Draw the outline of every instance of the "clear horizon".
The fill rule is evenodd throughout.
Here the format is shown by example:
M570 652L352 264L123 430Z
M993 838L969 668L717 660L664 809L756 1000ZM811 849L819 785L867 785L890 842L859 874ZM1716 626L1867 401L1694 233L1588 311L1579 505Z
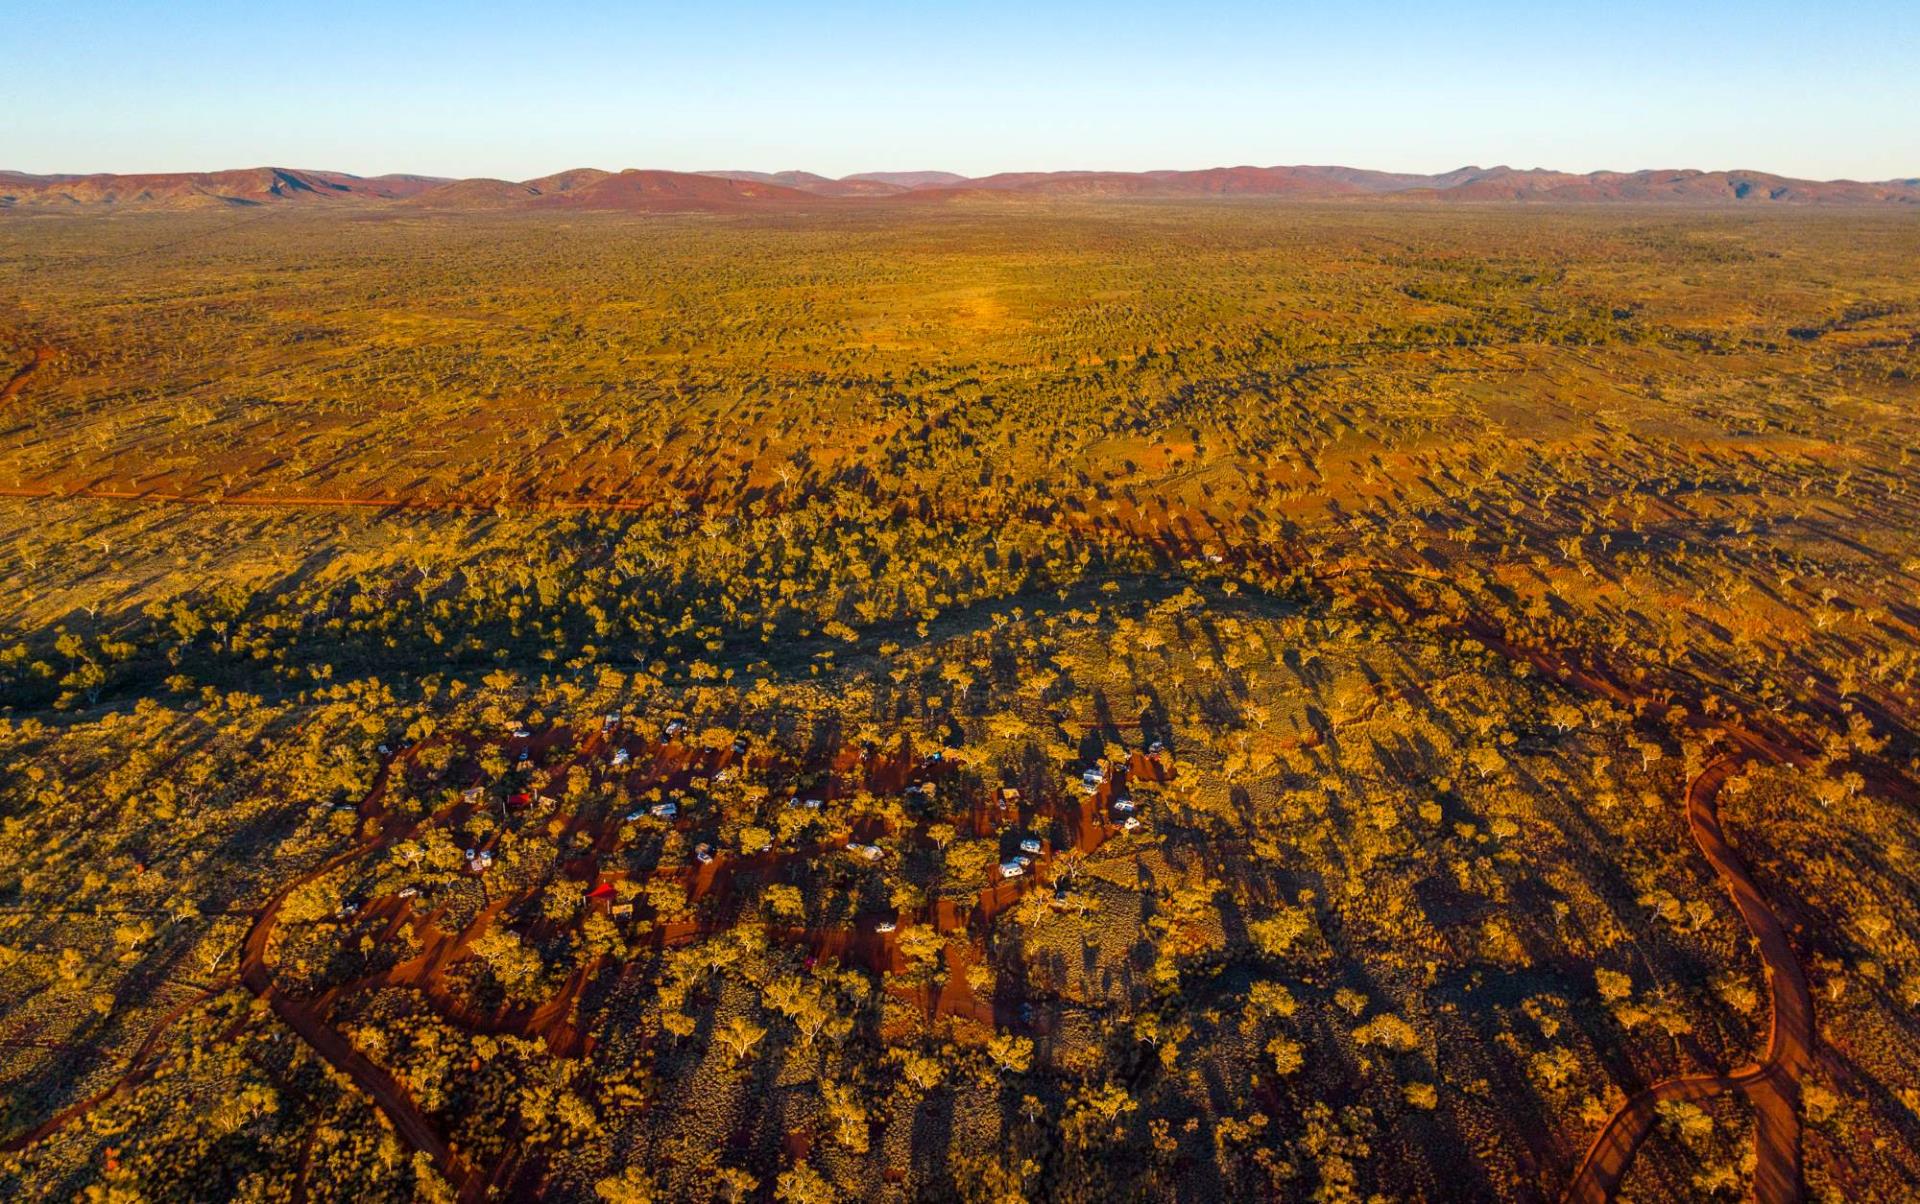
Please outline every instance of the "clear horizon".
M941 167L867 168L836 174L813 172L807 167L749 167L665 168L642 163L611 165L584 162L527 175L502 175L498 173L447 174L400 169L354 170L333 165L271 160L256 162L174 168L65 170L53 168L38 171L2 165L0 170L42 176L199 175L230 171L269 170L328 173L366 179L407 176L454 181L466 179L494 179L517 183L577 170L602 170L612 173L633 170L703 175L752 172L770 175L801 171L833 180L884 174L895 175L947 171ZM1751 173L1823 183L1905 183L1916 178L1915 173L1878 177L1856 176L1807 176L1755 165L1725 166L1674 163L1639 167L1601 167L1582 171L1545 164L1468 163L1434 171L1415 171L1398 167L1352 162L1281 164L1243 162L1174 167L1110 168L1096 166L1007 168L977 173L949 173L971 180L1006 174L1051 173L1141 173L1159 171L1201 172L1210 170L1333 167L1408 175L1442 175L1452 170L1509 168L1522 171L1541 170L1581 174L1677 170L1711 173Z
M1884 180L1920 176L1920 9L1873 0L1812 11L1791 5L1711 2L1677 14L1637 0L1606 10L1551 10L1499 1L1448 10L1386 3L1343 14L1237 2L1204 4L1173 19L1142 3L986 3L933 13L850 2L795 9L741 0L702 12L565 0L538 9L433 3L398 8L351 2L318 11L276 12L222 0L127 8L83 0L19 13L12 49L0 52L0 168L42 173L202 171L270 165L346 172L525 179L575 167L803 171L834 177L867 171L1144 170L1314 163L1431 174L1470 164L1563 170L1736 169L1815 179Z

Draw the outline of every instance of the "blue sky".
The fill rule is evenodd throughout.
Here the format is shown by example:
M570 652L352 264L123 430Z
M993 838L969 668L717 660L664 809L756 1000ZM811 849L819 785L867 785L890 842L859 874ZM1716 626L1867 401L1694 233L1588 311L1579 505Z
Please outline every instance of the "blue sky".
M8 17L0 57L0 167L31 171L186 170L261 165L524 178L572 166L960 171L1326 163L1427 172L1472 163L1565 168L1744 167L1819 178L1920 176L1920 2L1539 4L1535 3L1060 3L770 3L754 1L435 3L22 0Z

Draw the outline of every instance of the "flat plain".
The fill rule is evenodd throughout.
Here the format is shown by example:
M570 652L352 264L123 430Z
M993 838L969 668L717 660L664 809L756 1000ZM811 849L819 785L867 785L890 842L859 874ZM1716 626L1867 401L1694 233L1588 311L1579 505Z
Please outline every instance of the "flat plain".
M939 204L691 215L407 210L8 213L0 218L0 1006L0 1195L16 1199L1023 1199L1902 1200L1920 1183L1920 273L1920 215L1896 210L959 197Z

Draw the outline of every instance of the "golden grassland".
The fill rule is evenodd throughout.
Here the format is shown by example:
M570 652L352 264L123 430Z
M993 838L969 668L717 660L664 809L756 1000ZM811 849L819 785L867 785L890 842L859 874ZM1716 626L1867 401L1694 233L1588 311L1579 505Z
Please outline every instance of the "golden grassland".
M1920 1174L1916 675L1920 673L1920 224L1908 214L1060 202L791 217L204 214L9 216L0 229L0 572L0 1189L17 1198L1106 1199L1552 1199L1601 1181L1622 1200L1738 1198L1786 1167L1815 1199L1897 1199ZM1686 810L1710 780L1709 801L1788 940L1812 1002L1811 1054L1769 1053L1781 997ZM1760 1063L1763 1079L1660 1101L1619 1168L1582 1165L1652 1086Z

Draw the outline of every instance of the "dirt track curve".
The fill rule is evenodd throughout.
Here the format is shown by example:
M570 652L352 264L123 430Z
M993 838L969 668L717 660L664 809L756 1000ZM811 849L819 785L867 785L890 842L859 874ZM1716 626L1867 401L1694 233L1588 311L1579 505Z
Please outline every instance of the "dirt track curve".
M63 1109L32 1129L0 1143L0 1153L12 1153L26 1149L88 1114L111 1098L123 1095L155 1073L164 1059L151 1056L162 1035L185 1014L232 985L230 980L200 991L171 1008L156 1021L128 1061L126 1068L113 1082L98 1092Z
M1693 839L1723 882L1756 941L1770 988L1772 1018L1767 1046L1759 1062L1724 1075L1690 1075L1665 1080L1639 1093L1615 1112L1589 1148L1564 1196L1570 1204L1600 1204L1612 1200L1638 1148L1652 1131L1662 1101L1700 1099L1732 1091L1746 1096L1756 1113L1754 1197L1760 1204L1787 1204L1802 1199L1801 1126L1798 1104L1800 1077L1813 1064L1814 1016L1808 985L1783 924L1753 882L1739 856L1726 841L1717 814L1717 795L1724 781L1746 763L1746 756L1723 757L1706 767L1687 787L1686 816Z
M468 1188L480 1178L389 1073L362 1054L306 1004L277 990L266 960L267 947L281 907L294 890L413 831L412 824L359 843L282 885L259 911L243 945L240 980L256 997L268 1002L274 1011L313 1051L362 1088L388 1117L407 1146L427 1154L463 1198L470 1198ZM384 789L391 762L382 771L368 800L376 801Z
M0 406L10 402L23 390L29 378L33 373L51 360L54 354L53 349L47 346L40 346L35 349L32 359L15 371L0 389Z

